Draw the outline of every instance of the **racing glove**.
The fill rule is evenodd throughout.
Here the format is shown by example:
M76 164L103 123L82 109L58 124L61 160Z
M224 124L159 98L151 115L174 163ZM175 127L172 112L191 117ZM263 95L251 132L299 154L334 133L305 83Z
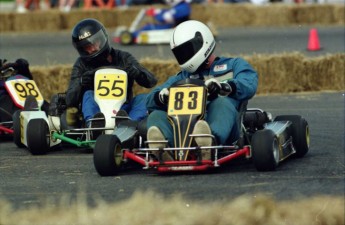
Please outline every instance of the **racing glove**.
M213 100L218 97L218 93L219 94L221 90L221 86L220 82L213 78L212 78L205 81L205 86L207 87L208 93L208 100Z
M166 106L168 102L169 96L169 90L167 88L163 88L161 91L156 93L155 96L155 101L158 105L162 106Z
M229 83L220 83L221 85L221 89L219 93L219 95L223 96L227 96L231 94L232 93L232 89Z
M80 83L82 87L86 89L91 90L94 88L94 77L96 70L90 70L92 71L88 71L84 72L80 78Z

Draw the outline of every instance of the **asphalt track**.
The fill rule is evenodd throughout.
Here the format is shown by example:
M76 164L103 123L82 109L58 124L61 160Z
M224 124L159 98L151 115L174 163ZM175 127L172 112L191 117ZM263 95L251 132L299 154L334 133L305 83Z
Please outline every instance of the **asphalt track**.
M218 200L226 201L242 195L256 196L260 193L264 193L278 200L297 199L320 195L332 195L344 197L344 92L323 92L321 93L301 93L289 95L256 96L249 102L249 107L260 108L270 112L275 116L285 114L298 114L306 118L310 125L311 144L309 153L303 158L288 160L281 164L275 172L258 172L251 162L235 161L213 172L199 174L189 173L170 175L160 175L152 171L143 170L139 168L127 170L115 177L100 177L96 172L93 165L92 154L82 149L66 147L43 156L33 156L25 149L19 149L9 140L0 139L0 198L6 199L16 207L26 207L47 203L54 204L59 203L63 196L73 199L78 195L85 196L89 204L93 204L95 200L102 199L110 202L124 200L130 197L136 191L154 190L164 195L169 196L177 193L184 195L187 199L211 201ZM4 47L4 51L9 56L26 56L27 51L36 50L30 56L29 60L34 65L39 65L38 61L45 58L44 54L59 55L56 49L60 49L65 55L69 55L64 46L66 41L58 38L67 35L62 33L53 36L62 42L49 49L47 44L36 42L32 39L25 38L20 43L25 50L12 52ZM316 53L321 55L334 52L332 46L337 43L338 37L342 41L338 48L344 44L343 39L336 34L343 35L343 28L326 28L334 32L330 42L323 42L324 49ZM239 43L249 42L241 47L249 53L248 47L255 45L255 39L251 40L254 30L248 30L248 35L244 29L242 35L238 36ZM20 41L13 36L1 34L1 48ZM160 48L154 46L138 47L131 46L126 48L142 52L147 49ZM272 36L271 46L280 46L275 40ZM65 58L56 57L57 62L66 63ZM271 51L281 52L281 48L272 48ZM44 39L48 41L52 34L47 34ZM264 36L269 34L259 32L257 36ZM35 34L26 34L25 37L33 37ZM271 30L272 34L280 32ZM306 46L305 39L301 45Z
M317 195L327 195L344 196L344 93L308 93L304 94L266 96L256 96L250 103L249 107L258 107L270 112L275 116L285 114L299 114L306 118L309 123L311 141L310 150L304 158L293 158L280 164L275 172L258 172L250 161L235 161L211 173L194 174L189 173L170 175L159 175L154 171L143 170L139 168L127 170L114 177L100 177L94 169L92 154L82 149L72 148L63 148L42 156L33 156L25 149L19 149L10 141L1 140L0 147L0 197L7 199L17 207L23 207L42 204L47 202L51 204L58 203L63 196L73 199L79 194L87 198L89 203L93 204L95 200L102 199L109 202L123 200L130 197L136 191L154 190L166 196L170 196L177 193L182 194L189 199L209 201L220 200L230 200L241 195L249 195L254 197L261 192L278 200L283 200L305 198Z
M339 52L344 53L345 49L344 36L344 26L304 26L287 27L238 28L218 29L216 53L220 55L236 56L241 55L251 55L254 53L279 54L283 52L299 52L307 56L313 57L320 56L330 53L335 53ZM73 47L71 42L70 31L50 33L0 33L0 59L6 59L13 61L20 57L25 58L29 61L31 65L45 65L68 64L73 64L78 54ZM159 59L174 59L168 44L141 46L122 46L112 43L113 47L130 52L139 60L144 58ZM307 51L309 36L309 32L311 28L316 28L318 33L319 41L321 47L321 51ZM114 29L108 29L110 39Z

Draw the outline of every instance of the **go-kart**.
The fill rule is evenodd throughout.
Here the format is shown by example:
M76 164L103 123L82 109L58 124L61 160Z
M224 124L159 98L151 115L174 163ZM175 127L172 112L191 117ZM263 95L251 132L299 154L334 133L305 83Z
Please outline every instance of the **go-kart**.
M127 78L127 73L122 70L111 68L103 68L96 71L95 76L94 87L95 93L94 97L104 116L105 123L105 127L97 127L93 128L86 125L87 122L91 122L99 119L95 118L85 122L80 114L78 109L74 108L70 111L66 108L65 93L60 93L52 97L51 106L47 116L39 111L23 112L16 116L20 117L20 125L18 128L22 127L21 132L21 142L18 146L26 146L32 154L37 155L45 154L50 148L63 142L78 147L89 149L94 147L96 137L93 137L92 132L101 132L108 133L114 130L116 115L126 100L128 83ZM73 120L75 123L68 122ZM15 133L20 133L16 131L15 126Z
M113 41L120 44L124 45L137 44L169 44L170 40L173 30L173 28L166 29L148 30L144 30L140 31L138 28L142 23L142 21L146 18L145 15L146 9L141 9L131 24L129 28L125 26L121 26L117 27L113 34Z
M191 133L196 122L204 117L206 104L207 92L204 82L196 79L188 79L177 83L169 89L168 118L173 127L175 146L167 146L167 141L159 142L166 147L162 148L149 148L148 144L157 144L157 141L146 141L137 131L134 125L126 124L122 127L128 131L125 135L117 132L100 136L96 142L94 150L94 166L99 175L104 176L116 175L124 169L126 164L131 161L140 164L145 169L153 169L159 172L196 171L203 171L221 166L237 158L251 159L258 171L271 171L276 169L280 162L293 155L301 158L309 151L309 127L307 121L299 115L285 115L277 116L273 121L271 114L260 109L254 108L247 108L247 101L241 104L239 111L238 125L241 131L240 137L234 144L224 145L217 145L214 135L204 134L195 135ZM194 138L205 136L213 138L212 146L197 147ZM163 156L169 154L171 159Z
M44 100L34 80L29 80L27 77L17 74L17 69L16 71L12 66L0 71L0 80L4 82L4 86L8 95L11 100L10 102L2 102L2 104L9 104L12 106L7 106L12 110L6 110L1 104L0 110L9 117L13 119L13 117L16 118L19 112L23 110L32 110L31 106L26 104L26 97L30 95L35 96L37 99L39 106L42 106ZM15 142L19 142L17 138L21 131L17 129L19 133L15 133L14 126L20 128L20 121L15 119L8 121L0 122L0 134L9 134L14 135ZM21 109L17 111L11 114L15 109Z
M13 134L13 122L11 119L10 121L6 121L0 122L0 135L4 135ZM1 70L0 73L0 81L5 81L10 77L14 75L15 75L15 70L11 67L5 70ZM2 107L0 105L0 108L1 112L6 114L9 116L7 117L12 117L11 113L6 110Z

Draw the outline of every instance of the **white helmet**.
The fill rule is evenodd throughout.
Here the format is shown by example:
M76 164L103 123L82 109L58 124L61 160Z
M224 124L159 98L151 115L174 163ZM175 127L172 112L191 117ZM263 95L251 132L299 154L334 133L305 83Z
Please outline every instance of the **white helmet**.
M195 72L205 63L208 58L213 52L215 48L216 43L213 35L210 29L204 24L198 21L194 20L189 20L180 24L176 27L170 40L170 47L181 68L191 73Z

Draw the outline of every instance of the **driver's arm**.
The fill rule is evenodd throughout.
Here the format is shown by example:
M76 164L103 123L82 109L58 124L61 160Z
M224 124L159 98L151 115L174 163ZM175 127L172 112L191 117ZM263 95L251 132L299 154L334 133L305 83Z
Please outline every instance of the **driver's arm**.
M157 83L157 80L154 75L141 65L132 55L128 54L127 54L125 62L124 61L126 71L129 75L131 77L141 86L146 88L150 88L154 87Z
M80 78L83 71L82 70L81 66L76 62L72 69L71 77L68 88L66 94L66 103L67 107L76 107L78 106L81 95L82 87L80 83Z
M146 105L149 112L153 111L154 110L167 110L167 105L165 105L159 102L157 96L161 90L165 88L169 88L172 84L182 79L183 79L180 73L175 76L170 77L166 82L159 86L153 89L148 95L146 99Z

